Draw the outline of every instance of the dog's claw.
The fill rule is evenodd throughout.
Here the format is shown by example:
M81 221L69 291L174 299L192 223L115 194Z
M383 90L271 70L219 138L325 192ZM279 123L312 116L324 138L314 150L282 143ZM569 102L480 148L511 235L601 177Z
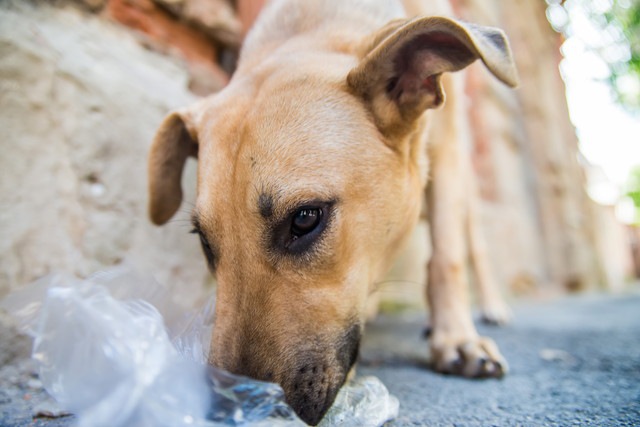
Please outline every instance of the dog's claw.
M426 325L428 326L425 326L422 332L422 338L426 340L429 339L432 333L432 329L430 325Z
M433 343L432 348L433 365L436 371L447 374L459 375L471 378L499 378L505 375L508 369L506 362L498 350L494 342L488 338L481 337L459 344L441 344Z
M461 357L457 357L453 362L451 365L452 368L450 373L456 374L462 372L464 365L463 361Z
M482 367L481 369L483 374L482 377L500 377L504 375L502 368L502 364L500 362L487 360L486 359L482 361Z

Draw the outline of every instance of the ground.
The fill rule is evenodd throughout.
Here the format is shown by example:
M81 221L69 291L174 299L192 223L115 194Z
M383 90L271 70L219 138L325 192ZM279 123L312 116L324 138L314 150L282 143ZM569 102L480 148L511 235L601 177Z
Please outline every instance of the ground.
M530 303L516 305L514 324L504 328L480 327L480 333L494 337L510 364L510 373L503 380L469 380L436 374L424 369L427 344L415 345L422 327L422 319L414 317L405 322L397 318L381 318L369 327L369 338L363 349L363 367L359 373L376 375L385 383L391 392L401 399L400 417L389 425L396 426L585 426L640 426L640 294L613 297L591 296L572 297L551 303Z
M416 313L381 317L369 326L363 346L358 374L378 376L400 400L400 416L388 426L570 426L574 425L605 426L640 426L640 292L616 296L588 295L568 297L552 302L519 302L514 305L515 319L511 325L501 328L480 326L481 333L494 337L510 364L510 373L503 380L470 380L436 374L427 368L427 342L421 338L425 315ZM46 397L33 370L33 364L25 358L27 353L25 341L11 336L6 326L0 335L0 362L0 426L29 426L61 427L73 425L73 417L51 418L33 417L38 410L46 412Z

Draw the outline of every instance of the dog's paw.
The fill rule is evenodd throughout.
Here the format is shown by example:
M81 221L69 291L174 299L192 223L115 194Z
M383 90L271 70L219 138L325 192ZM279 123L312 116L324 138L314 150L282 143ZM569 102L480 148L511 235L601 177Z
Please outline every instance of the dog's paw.
M481 307L481 321L486 324L490 325L501 326L508 324L512 318L512 312L508 305L503 302L496 303L494 303Z
M494 341L489 338L483 337L474 337L476 338L458 341L456 340L434 340L431 345L432 364L435 370L441 373L459 375L471 378L498 378L504 376L508 371L508 366L505 360L500 353L497 346Z

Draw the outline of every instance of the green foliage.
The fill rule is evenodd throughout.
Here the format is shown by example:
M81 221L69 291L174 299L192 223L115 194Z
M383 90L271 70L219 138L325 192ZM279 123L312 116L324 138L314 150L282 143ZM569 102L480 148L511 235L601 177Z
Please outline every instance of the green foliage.
M564 8L566 14L561 22L552 22L555 28L568 36L575 36L575 29L576 23L571 21L580 15L586 16L591 24L591 33L584 37L579 37L587 49L597 54L607 66L609 71L608 82L618 103L630 112L636 114L640 114L640 0L546 0L551 7Z
M630 198L633 202L636 208L635 213L635 223L640 226L640 167L635 167L631 172L628 180L626 196Z
M629 56L621 60L607 61L611 72L609 80L619 102L624 106L637 112L640 110L640 76L640 0L626 1L614 0L610 10L604 14L607 26L614 28L619 35L617 42L627 47ZM625 81L635 80L636 91L627 91Z

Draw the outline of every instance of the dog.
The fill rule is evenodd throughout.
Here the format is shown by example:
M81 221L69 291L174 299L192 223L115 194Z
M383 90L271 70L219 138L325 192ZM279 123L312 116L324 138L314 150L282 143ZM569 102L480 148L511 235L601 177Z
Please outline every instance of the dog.
M479 59L501 82L515 87L517 76L507 39L500 30L464 23L441 16L406 17L420 2L349 0L298 1L274 0L267 5L245 40L235 74L226 88L194 105L168 114L154 138L149 157L149 213L154 224L165 224L179 208L182 199L181 174L188 156L198 158L197 196L192 215L194 231L199 236L207 262L217 281L216 320L209 363L234 373L281 384L288 402L304 422L314 425L323 417L355 364L365 321L367 298L375 284L389 268L418 221L426 192L433 250L428 269L431 332L431 357L437 371L473 377L500 377L506 372L506 363L493 341L477 335L466 299L464 275L464 190L453 177L462 170L456 123L461 107L454 96L462 90L454 73ZM425 192L429 174L434 178Z

